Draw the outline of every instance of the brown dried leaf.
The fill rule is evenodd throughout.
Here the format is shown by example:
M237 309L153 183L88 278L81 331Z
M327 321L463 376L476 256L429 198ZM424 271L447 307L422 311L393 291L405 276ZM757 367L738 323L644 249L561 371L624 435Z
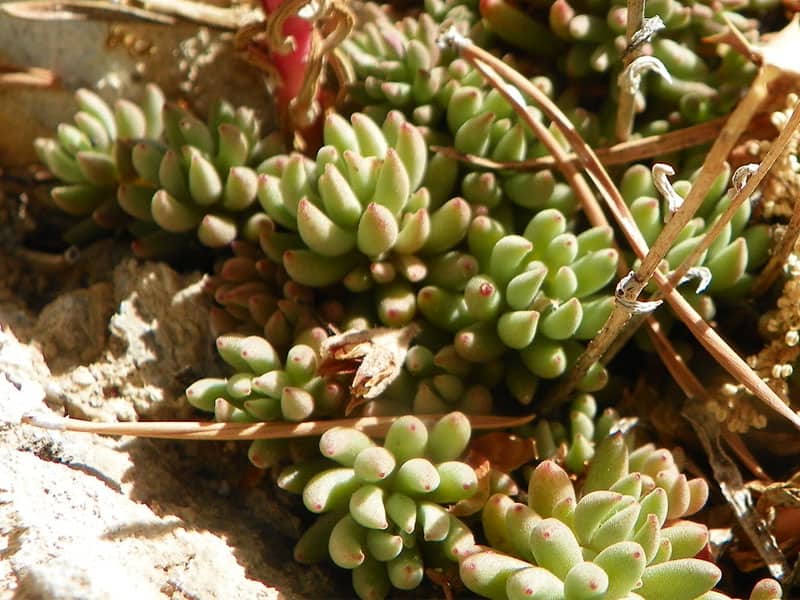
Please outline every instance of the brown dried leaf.
M489 460L493 468L506 472L510 472L536 459L535 441L531 438L523 438L515 435L502 432L491 432L474 439L470 445L470 451L478 454Z
M419 326L412 323L401 329L378 328L367 330L354 330L330 337L323 342L321 349L322 362L319 367L320 372L324 374L351 373L355 367L355 374L350 387L351 399L344 413L349 414L358 406L381 395L397 377L401 371L410 342L420 330Z

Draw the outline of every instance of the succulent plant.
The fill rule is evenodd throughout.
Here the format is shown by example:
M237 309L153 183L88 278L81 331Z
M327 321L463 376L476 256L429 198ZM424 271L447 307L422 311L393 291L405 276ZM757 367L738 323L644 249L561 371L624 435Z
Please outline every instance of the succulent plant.
M273 157L260 168L258 199L276 227L266 234L266 249L273 260L280 257L286 270L295 281L313 287L324 287L340 281L352 292L363 292L378 284L394 284L382 292L388 303L400 296L408 296L409 284L418 282L427 275L427 263L422 257L434 257L453 248L465 237L472 215L471 207L461 198L446 199L454 181L452 175L428 168L426 145L419 131L397 112L391 112L380 129L370 118L358 113L351 116L351 123L333 113L326 118L324 130L325 145L318 151L316 163L299 155ZM404 326L413 316L413 303L406 312L398 309L404 304L397 299L394 311L379 311L380 319L389 326Z
M590 394L582 393L576 395L571 402L567 424L563 424L559 421L538 418L535 423L526 429L536 442L537 458L553 460L569 472L580 476L591 462L597 445L610 434L623 426L623 422L615 409L607 408L599 414L596 399Z
M164 103L162 92L154 85L147 85L141 105L123 99L117 101L113 108L95 93L82 88L75 95L81 109L75 116L75 125L59 124L57 139L37 139L36 147L41 159L52 173L68 185L55 187L51 193L55 204L70 214L86 217L90 215L95 227L87 220L67 233L68 241L78 242L107 230L127 228L135 236L134 252L143 257L152 257L176 252L189 241L186 233L195 232L203 245L215 248L226 246L239 235L254 237L255 225L249 222L256 197L257 177L253 167L283 147L276 135L260 139L260 123L250 108L236 109L223 100L217 104L206 123L176 105Z
M152 223L151 227L166 232L176 239L193 231L204 246L220 248L228 245L239 236L255 237L247 230L256 228L247 221L253 214L256 205L257 176L255 168L262 160L284 147L276 135L260 138L261 126L253 111L244 107L236 109L222 100L212 109L207 124L177 105L167 104L164 109L165 143L143 141L133 144L130 151L132 178L123 182L118 191L119 205L131 216L146 223Z
M603 438L590 462L585 479L577 489L567 473L553 461L545 460L536 467L530 478L527 504L517 502L502 494L496 494L489 499L482 513L483 531L491 547L460 559L460 571L463 582L471 591L490 598L625 598L629 597L687 599L701 597L716 584L722 574L714 564L694 557L708 544L708 532L705 526L680 519L699 510L707 500L708 488L703 479L688 480L678 470L670 452L645 446L630 453L621 433Z
M716 55L704 52L702 38L721 32L725 22L712 10L695 10L695 6L677 0L651 1L645 4L645 17L660 17L662 28L653 27L647 52L662 62L671 76L670 80L654 78L647 80L647 93L637 95L638 111L647 111L649 122L665 119L670 112L677 110L683 122L699 122L727 112L755 73L753 66L731 48L722 48ZM559 76L565 76L573 84L582 80L595 81L605 76L610 99L616 101L617 79L628 44L626 36L627 8L614 2L590 3L578 1L558 0L547 7L536 7L526 10L507 0L485 0L480 3L480 11L487 29L495 33L510 45L536 57L558 56L556 63ZM751 31L758 24L735 13L726 13L743 33ZM612 106L608 102L598 113L605 115ZM603 90L601 85L594 90Z
M399 417L390 427L383 445L377 445L364 433L352 428L338 427L328 430L320 439L319 448L328 465L318 462L288 467L279 478L279 485L291 491L302 492L304 504L310 511L321 515L299 540L294 551L295 559L303 563L313 563L329 558L340 567L352 570L353 588L360 598L384 598L392 587L404 590L415 589L422 581L426 565L455 561L475 545L470 529L443 506L468 498L477 491L477 477L472 467L458 460L466 448L471 432L469 420L460 412L446 414L430 427L415 416Z
M74 124L62 123L58 125L56 138L39 138L35 140L35 148L41 160L54 176L64 183L52 189L52 198L57 207L69 214L85 219L64 235L70 243L79 243L98 235L105 229L113 229L126 221L116 201L116 188L126 175L127 159L122 141L138 139L156 140L162 135L164 96L157 86L151 84L146 87L141 105L127 100L118 100L113 107L95 93L87 89L80 89L74 94L79 110L74 117Z
M320 376L317 369L320 345L327 335L319 326L303 330L285 354L280 353L266 340L260 336L224 335L217 338L217 350L225 362L236 371L228 378L208 377L197 380L186 389L186 397L189 403L200 410L214 413L216 421L235 422L282 421L296 422L321 417L342 415L347 398L347 387L337 381ZM284 456L285 442L272 440L257 440L251 443L249 455L252 462L261 469L275 466Z
M589 229L577 236L568 232L566 218L554 208L536 213L521 235L505 235L503 226L489 217L479 216L472 221L468 234L469 253L477 260L479 272L462 283L424 286L417 294L417 306L426 319L441 329L454 333L454 346L458 355L470 362L481 363L498 359L510 350L519 350L518 359L528 371L527 377L522 373L516 376L519 384L512 387L512 391L524 404L531 401L537 378L554 378L560 376L581 349L575 339L589 339L596 334L613 308L613 298L601 293L616 272L617 252L609 247L612 234L609 228ZM605 375L598 365L587 376L581 384L583 390L597 389L605 383Z
M212 331L217 335L233 333L262 336L280 352L285 352L304 331L323 325L339 325L344 317L344 309L337 300L331 299L317 307L313 290L292 280L281 266L270 260L259 245L236 239L231 245L234 255L221 261L217 267L215 274L207 279L206 291L212 294L218 306L213 307L211 313Z

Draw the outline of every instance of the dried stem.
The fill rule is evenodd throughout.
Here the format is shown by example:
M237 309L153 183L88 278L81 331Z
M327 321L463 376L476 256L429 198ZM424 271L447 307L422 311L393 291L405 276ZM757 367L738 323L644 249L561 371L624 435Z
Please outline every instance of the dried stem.
M628 67L637 58L642 55L642 47L631 47L631 43L636 32L640 30L644 21L645 0L627 0L627 14L626 37L628 48L623 60L623 69ZM615 134L617 140L624 141L628 139L633 129L636 91L630 89L625 86L620 86L617 112Z
M144 8L158 13L176 16L188 21L225 30L235 31L246 24L263 19L263 12L259 9L254 9L244 5L227 8L219 7L200 2L196 2L189 0L140 0Z
M532 116L509 91L504 82L495 71L478 60L471 60L467 58L471 65L487 79L493 86L515 109L518 114L532 130L534 134L545 146L552 156L557 166L569 183L582 205L589 220L600 224L609 225L607 220L595 198L593 192L584 178L577 169L575 164L569 161L566 152L548 129Z
M18 67L0 61L0 88L5 87L53 88L59 87L59 79L52 71L47 69L34 67L30 68Z
M140 422L102 423L65 418L49 415L28 414L22 417L22 423L48 429L111 435L128 435L141 437L173 439L216 440L284 439L288 438L317 436L334 427L352 427L374 436L384 436L397 417L367 417L358 419L340 419L294 423L271 422L243 423L190 421L182 422ZM480 416L469 416L473 429L494 429L520 426L532 421L533 415L518 417ZM421 419L431 421L439 419L443 415L421 415Z
M685 406L683 413L691 423L706 452L716 480L723 495L733 510L738 521L769 569L774 578L781 580L789 573L789 566L778 544L765 521L754 510L751 495L744 483L739 469L723 448L720 441L720 426L698 403Z
M74 266L80 257L80 250L75 246L71 246L62 253L51 253L33 250L26 248L19 248L15 250L14 254L26 262L37 271L49 273L58 273Z
M45 20L79 20L90 18L97 20L130 20L150 22L166 25L174 25L176 21L173 17L178 17L182 20L217 29L228 31L235 31L244 25L263 18L263 11L242 5L238 7L224 8L189 0L142 0L143 9L116 2L107 2L95 0L72 0L56 2L49 0L32 0L29 1L10 2L0 5L0 9L17 18Z
M471 43L460 44L461 55L467 60L484 62L538 104L547 117L555 123L572 146L597 186L635 253L642 258L642 265L632 278L631 285L624 290L607 322L575 364L570 374L543 405L546 410L566 401L570 392L592 364L600 358L626 324L632 312L631 307L651 277L665 293L665 297L677 315L711 356L753 394L800 429L800 419L721 337L714 331L678 292L671 287L666 277L656 269L676 237L701 204L731 150L767 93L766 84L775 74L774 70L762 69L747 94L731 115L720 133L683 205L665 226L650 252L620 193L592 150L580 136L560 109L536 87L507 64Z
M750 450L738 434L722 428L721 435L727 445L745 466L749 469L752 474L763 482L769 484L773 482L772 478L766 473Z
M727 209L706 233L698 245L681 263L674 271L670 278L670 284L674 286L698 260L703 253L708 249L723 229L731 220L738 209L753 193L783 152L792 136L800 124L800 102L795 107L790 117L762 160L756 172L751 175L744 186L736 192ZM795 229L792 233L795 239L800 231L796 223ZM796 209L791 220L795 220L798 211ZM792 239L792 243L789 251L795 246ZM784 255L781 259L781 264L783 264ZM791 237L786 235L784 239Z
M639 139L625 141L606 148L595 149L596 156L604 166L621 165L697 146L714 140L727 120L728 116L716 118L710 121L661 134ZM455 159L481 168L532 171L553 167L558 163L553 156L545 156L519 161L497 161L484 157L461 153L451 147L432 146L432 150L442 152ZM566 155L565 160L574 163L579 163L579 159L573 152Z

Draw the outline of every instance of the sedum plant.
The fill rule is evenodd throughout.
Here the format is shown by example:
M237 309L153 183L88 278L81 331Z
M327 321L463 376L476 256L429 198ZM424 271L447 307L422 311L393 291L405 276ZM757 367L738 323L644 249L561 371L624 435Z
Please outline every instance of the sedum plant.
M460 561L460 577L469 590L487 598L508 599L636 598L681 600L726 598L712 589L722 574L715 564L697 557L708 543L709 535L706 526L681 519L699 510L707 500L708 487L703 479L688 480L679 472L670 453L647 445L629 453L621 433L604 438L590 462L585 478L577 485L559 465L551 460L542 461L532 473L529 483L527 503L517 502L502 493L493 495L482 511L483 532L490 547L478 547ZM754 589L752 598L780 598L780 587L765 581Z
M613 432L620 431L625 424L615 409L607 408L598 414L597 402L592 394L582 393L576 395L570 403L570 409L565 423L555 420L539 419L529 428L531 436L535 441L538 458L553 460L569 472L575 474L582 474L591 462L598 444Z
M188 402L222 422L299 422L349 416L395 418L382 446L352 427L333 427L318 441L255 440L248 455L255 467L279 472L279 486L300 496L317 519L296 545L295 558L305 564L327 559L351 571L354 590L361 598L382 598L396 589L416 590L427 570L457 566L470 591L490 598L723 599L713 588L721 574L715 565L699 558L709 539L707 527L683 519L701 509L709 493L705 480L686 478L670 452L648 444L635 449L623 434L626 424L612 409L599 414L594 398L585 392L574 398L565 422L541 420L509 437L499 432L466 459L471 415L495 415L509 405L536 408L538 388L566 372L610 315L615 301L608 288L620 264L611 227L586 227L575 192L551 170L521 170L511 163L546 156L546 148L497 89L490 88L470 63L436 43L442 24L493 47L558 104L590 146L609 145L619 75L626 52L626 7L616 2L560 0L546 4L503 0L427 0L418 15L397 21L373 4L360 11L363 20L334 56L325 36L324 2L312 19L292 14L276 0L264 5L297 35L273 57L282 81L277 102L304 140L313 146L315 109L329 101L318 80L302 83L303 73L319 73L326 58L343 74L346 58L355 73L346 90L361 112L324 112L321 147L312 156L287 152L275 135L264 137L253 110L219 101L205 122L148 87L140 105L122 99L112 107L90 91L78 91L75 124L61 124L55 138L36 141L41 160L63 184L52 190L55 205L85 220L66 235L75 242L127 227L140 257L159 256L199 244L217 252L217 270L207 285L217 305L212 316L219 354L233 373L200 379L186 389ZM643 113L633 136L660 133L728 111L755 68L726 43L715 54L701 50L701 37L722 32L725 18L701 3L649 0L644 33L662 79L648 78L636 92L634 112ZM711 273L711 296L742 296L767 257L772 240L767 224L749 224L751 208L746 202L697 264ZM668 217L648 168L637 163L615 178L645 241L652 246ZM695 248L731 200L725 171L664 258L672 270ZM683 178L670 186L675 197L687 194L696 160L689 153L674 156ZM580 392L603 388L609 375L597 362L576 385ZM774 581L757 584L751 600L780 598ZM714 315L711 298L687 293L707 319ZM724 15L749 36L755 24L732 11ZM498 467L492 444L520 451ZM448 413L432 426L410 413ZM529 492L520 496L515 477L521 464ZM775 0L747 4L750 10L770 9ZM527 102L516 87L506 87L520 106ZM556 126L548 126L557 143L569 148ZM337 7L343 28L349 27L349 11ZM537 108L525 107L534 120L545 121ZM532 439L542 463L525 465L534 454ZM465 518L481 510L481 525Z
M749 224L752 209L750 202L743 202L731 220L694 265L706 268L710 276L707 296L689 292L684 294L708 320L714 317L715 308L712 297L741 296L747 292L759 268L768 260L772 239L771 227L765 223ZM623 175L620 184L620 190L629 206L635 222L648 245L654 241L664 226L666 209L659 200L651 171L643 165L637 164L629 167ZM694 218L686 225L665 257L668 269L675 269L698 245L706 232L727 208L734 192L724 192L729 184L730 172L727 168L717 179ZM687 179L675 180L671 187L678 196L685 196L691 186L691 181Z
M474 545L474 538L465 524L443 506L469 498L477 491L478 481L474 469L458 459L465 451L471 432L469 420L461 413L454 412L444 416L429 427L416 416L399 417L391 426L382 445L375 444L367 435L353 428L337 427L329 430L320 438L319 449L327 463L300 464L285 469L278 484L291 491L301 492L306 509L321 515L299 540L294 551L295 558L302 563L312 563L329 558L339 567L351 570L354 590L361 599L386 598L392 587L404 590L415 590L422 581L426 567L454 561Z
M251 219L256 198L257 176L255 169L262 160L283 148L276 136L261 137L261 125L251 108L235 108L225 101L218 102L206 123L174 104L166 103L160 89L148 84L141 104L122 99L110 106L96 94L82 88L75 95L80 109L75 117L75 124L59 124L57 139L41 138L36 141L36 148L43 162L53 174L67 184L55 187L52 192L54 203L68 214L87 218L65 234L68 242L79 243L102 234L104 230L127 229L136 239L132 248L137 255L147 257L174 254L190 242L192 232L202 245L215 249L226 246L239 236L257 239Z
M386 116L382 128L361 113L354 113L348 121L336 114L329 115L324 122L324 144L313 161L298 154L275 157L262 167L263 174L259 179L258 197L266 214L286 232L275 232L276 252L270 257L282 260L284 268L295 281L313 287L325 287L341 280L351 292L367 291L375 284L391 283L398 276L410 282L418 281L426 276L426 265L421 257L440 254L456 246L465 236L471 217L470 206L461 198L448 198L450 186L445 175L428 169L427 148L421 133L397 111Z
M126 167L129 163L125 147L127 140L141 139L154 140L160 138L164 128L163 115L164 98L160 89L153 84L146 86L141 105L121 99L112 107L94 92L80 88L74 95L79 108L72 123L59 123L56 138L37 138L34 145L41 161L63 184L53 188L51 196L55 205L63 211L84 220L64 235L69 243L79 243L97 236L105 229L112 229L125 219L116 199L118 186L126 174Z
M277 421L298 422L314 418L342 415L347 396L346 388L338 382L318 375L319 348L327 333L320 328L311 328L304 331L285 353L280 353L266 340L260 336L224 335L217 338L217 350L225 362L236 371L228 378L205 377L197 380L186 389L186 397L189 403L200 410L213 413L216 420L222 422L254 422ZM263 469L274 467L287 458L286 445L283 440L262 439L251 442L248 456L254 465Z

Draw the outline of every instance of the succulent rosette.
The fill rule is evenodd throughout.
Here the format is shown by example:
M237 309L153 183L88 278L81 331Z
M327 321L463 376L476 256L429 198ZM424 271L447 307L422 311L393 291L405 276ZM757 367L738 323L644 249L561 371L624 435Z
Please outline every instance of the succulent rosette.
M82 89L75 93L80 110L75 116L73 124L61 123L56 139L39 138L36 147L42 161L54 175L66 183L51 190L54 203L67 213L87 218L64 236L77 244L107 231L126 228L136 239L132 248L138 256L147 257L175 254L190 241L189 233L194 233L203 245L214 248L226 246L238 236L257 239L256 226L250 222L256 197L257 177L253 167L283 147L277 136L260 137L261 124L251 109L243 107L236 109L224 101L218 102L205 123L178 105L166 104L159 88L148 84L140 104L122 98L112 106L92 91Z
M470 497L478 490L477 476L472 467L459 460L469 442L471 431L469 420L462 413L454 412L444 416L430 426L414 416L399 417L391 426L381 447L357 429L337 427L326 432L320 439L319 448L327 463L314 462L286 468L279 479L279 486L302 494L304 503L310 511L321 515L299 540L294 551L295 559L303 563L314 563L329 558L339 567L351 570L354 590L360 598L384 598L394 588L409 590L417 588L423 579L426 565L455 561L474 547L474 537L465 524L447 510L446 506Z
M539 418L527 431L536 442L537 457L553 460L572 474L582 474L591 462L598 444L613 431L618 431L624 424L615 408L607 408L599 413L596 400L591 394L581 393L575 396L570 403L568 417L564 422Z
M706 526L681 519L699 510L708 498L708 487L703 479L689 480L680 473L670 452L646 445L630 453L621 433L603 438L590 462L585 477L578 486L561 467L551 460L542 461L531 474L527 503L517 502L502 493L489 498L482 514L483 531L491 548L481 548L460 560L460 574L465 585L473 592L491 598L605 598L686 599L705 598L722 574L713 563L696 557L709 541Z
M72 122L58 124L56 138L39 138L35 140L35 149L41 160L51 173L63 183L52 189L51 196L55 205L64 212L84 219L64 234L69 243L81 243L101 235L104 230L113 229L125 223L125 216L116 201L117 188L126 175L128 159L123 141L138 139L156 140L162 135L164 96L157 86L150 84L145 87L144 96L140 104L123 99L119 100L112 106L91 90L81 88L74 94L79 109Z
M550 379L560 376L581 350L578 340L589 339L596 334L613 308L613 300L604 289L616 273L617 251L610 247L613 232L608 228L592 228L576 236L568 231L566 218L557 209L546 209L531 218L522 235L506 234L503 225L489 217L479 216L472 221L467 237L470 254L478 263L478 272L463 283L453 282L449 288L445 285L426 285L417 294L417 306L426 319L441 329L454 332L453 344L459 356L470 362L479 363L496 360L511 350L519 351L508 370L515 381L510 385L514 394L523 403L531 402L538 378ZM581 388L589 391L603 386L606 376L598 365L590 371L581 383ZM519 363L525 366L520 372Z
M401 295L410 288L402 282L414 283L426 277L428 267L422 257L437 255L455 247L465 236L472 217L470 206L461 198L447 198L456 174L439 173L428 168L426 143L418 129L406 121L399 112L391 112L381 127L364 115L355 112L349 121L334 113L327 116L324 127L325 145L319 151L315 162L298 154L274 157L259 167L258 197L264 210L274 224L266 242L271 258L281 260L290 277L299 283L313 287L323 287L342 281L351 292L365 291L377 284L398 283L388 294ZM387 325L401 326L412 316L382 314L381 318Z

